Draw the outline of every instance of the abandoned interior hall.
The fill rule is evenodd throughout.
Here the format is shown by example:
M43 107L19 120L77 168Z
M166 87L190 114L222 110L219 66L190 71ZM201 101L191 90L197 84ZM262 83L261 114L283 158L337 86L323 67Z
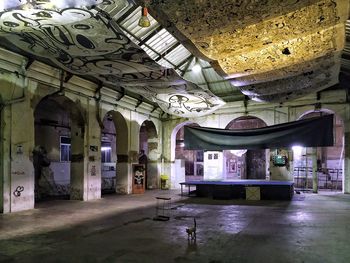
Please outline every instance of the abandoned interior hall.
M350 262L350 19L349 0L257 1L222 0L0 0L0 262L299 262Z

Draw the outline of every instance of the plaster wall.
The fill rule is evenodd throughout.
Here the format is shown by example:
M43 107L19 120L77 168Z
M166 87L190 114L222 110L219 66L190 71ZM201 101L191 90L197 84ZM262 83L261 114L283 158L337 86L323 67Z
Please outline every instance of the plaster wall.
M102 88L102 96L98 104L96 92L98 85L74 76L63 84L64 88L58 95L60 84L60 71L38 62L34 62L25 72L22 64L26 63L25 59L12 53L13 59L10 64L2 60L0 64L0 93L1 125L0 134L1 138L0 149L1 153L0 164L0 212L6 213L34 208L34 172L32 152L35 146L34 123L34 111L41 100L51 94L56 93L66 109L75 109L73 114L80 114L81 118L80 122L71 124L72 150L72 163L70 167L61 167L59 162L59 135L67 132L62 129L54 133L50 127L45 127L42 131L51 139L44 143L38 135L38 142L48 144L50 149L49 156L53 161L52 166L66 175L69 171L75 175L71 182L73 199L84 200L91 200L101 198L101 131L98 119L99 112L102 117L108 110L115 110L118 103L118 112L125 118L127 125L125 130L119 131L129 135L126 141L127 151L120 153L127 157L118 172L125 175L125 179L121 182L123 193L131 193L131 164L135 162L138 150L139 124L148 119L152 120L157 130L161 132L161 123L158 118L160 110L151 112L154 106L143 103L136 111L135 106L137 101L127 96L116 103L117 92ZM159 158L162 150L156 150L155 157L157 177L160 169ZM97 146L98 151L93 151L91 146ZM21 74L10 73L16 70Z
M350 121L346 121L345 123L344 142L344 154L343 173L343 179L344 177L343 184L343 192L349 194L350 192Z
M349 106L342 91L333 91L321 92L321 97L311 96L281 105L256 103L248 101L245 106L243 102L229 103L214 114L198 118L187 119L177 118L160 121L160 112L155 110L152 114L153 107L143 103L136 108L137 100L125 96L116 101L119 94L109 89L101 88L101 100L97 101L97 85L74 76L64 86L63 96L76 106L83 118L83 125L77 126L72 125L72 136L77 137L78 147L73 146L72 152L79 160L71 166L71 172L79 175L74 179L75 199L90 200L100 198L101 177L100 156L101 131L98 120L98 116L104 116L106 112L113 110L119 113L125 121L126 125L118 132L128 135L122 143L123 147L117 147L117 157L124 158L120 164L117 173L125 175L117 188L117 192L124 193L131 193L132 185L132 164L137 162L137 155L139 148L139 137L140 125L147 119L152 120L157 130L158 136L158 147L152 154L152 158L156 163L157 173L171 175L171 187L178 187L172 182L179 182L172 152L173 130L184 122L194 122L202 126L224 128L233 119L247 115L258 117L269 125L295 120L306 111L314 109L316 103L337 113L344 121L345 132L344 191L349 192L350 187L349 132ZM11 212L34 208L34 171L32 161L32 153L34 146L34 110L40 101L46 96L58 91L60 71L43 64L36 62L24 73L22 63L18 57L14 57L11 73L16 69L22 74L9 73L9 66L4 62L0 62L0 70L7 69L0 73L1 117L1 157L0 165L1 187L0 208L2 212ZM98 151L92 151L90 146L97 146ZM53 158L57 158L57 153L52 151Z
M30 99L24 99L31 96L30 92L35 84L20 77L14 78L8 74L1 74L0 77L1 96L3 101L1 116L1 129L2 141L1 145L2 149L1 161L2 189L2 195L0 200L2 204L1 210L5 213L23 210L34 205L34 171L31 159L31 152L33 148L34 140L34 133L33 124L34 122L33 111L30 107Z
M171 174L172 180L178 181L174 161L174 154L171 149L175 149L175 139L173 135L175 130L187 123L195 123L205 127L210 127L225 128L231 120L247 115L257 117L264 121L268 126L272 125L296 120L304 113L315 110L315 104L320 105L322 109L327 109L334 112L342 118L349 132L350 112L350 108L345 99L347 95L342 91L324 91L319 94L319 98L313 95L283 104L273 104L257 103L250 100L245 106L243 102L229 103L211 115L198 118L192 118L189 120L179 118L165 121L163 123L164 134L163 139L164 149L163 153L165 162L164 168L164 172ZM345 131L345 148L344 153L346 157L344 162L345 168L344 172L345 174L344 179L347 191L350 191L350 186L349 163L348 159L349 153L346 143L347 139ZM284 180L290 180L292 175L293 165L291 162L289 172L276 170L272 178L281 178ZM269 160L269 153L266 160ZM267 170L267 173L272 172ZM172 187L175 187L172 182Z

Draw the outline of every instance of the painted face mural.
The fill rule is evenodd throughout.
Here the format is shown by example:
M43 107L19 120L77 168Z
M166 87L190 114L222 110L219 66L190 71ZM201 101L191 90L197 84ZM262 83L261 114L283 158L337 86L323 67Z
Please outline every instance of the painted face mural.
M6 39L17 47L36 56L48 59L61 68L74 74L81 75L89 75L113 86L123 87L135 93L141 94L148 99L157 103L167 113L183 117L190 117L199 116L211 113L225 103L209 91L202 89L196 85L181 78L174 69L167 69L154 62L140 47L135 44L123 33L114 20L110 16L108 12L117 6L119 1L84 1L89 4L96 2L97 6L85 7L79 7L65 0L67 7L63 9L47 4L51 1L26 1L32 3L31 8L16 7L10 6L8 10L0 11L0 36ZM44 2L48 5L33 5L33 2Z

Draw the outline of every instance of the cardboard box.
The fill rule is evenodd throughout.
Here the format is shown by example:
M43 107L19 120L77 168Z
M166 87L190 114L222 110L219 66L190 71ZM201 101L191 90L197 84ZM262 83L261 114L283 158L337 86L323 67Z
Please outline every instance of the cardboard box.
M261 200L260 191L260 187L246 187L246 200Z

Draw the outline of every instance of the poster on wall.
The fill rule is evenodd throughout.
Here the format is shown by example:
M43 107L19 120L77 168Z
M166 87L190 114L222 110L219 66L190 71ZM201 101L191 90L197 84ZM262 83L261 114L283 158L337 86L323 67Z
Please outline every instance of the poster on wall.
M145 191L145 165L143 164L133 164L133 190L133 194L143 194Z
M229 162L229 173L237 173L237 164L236 160L232 159L230 159Z

